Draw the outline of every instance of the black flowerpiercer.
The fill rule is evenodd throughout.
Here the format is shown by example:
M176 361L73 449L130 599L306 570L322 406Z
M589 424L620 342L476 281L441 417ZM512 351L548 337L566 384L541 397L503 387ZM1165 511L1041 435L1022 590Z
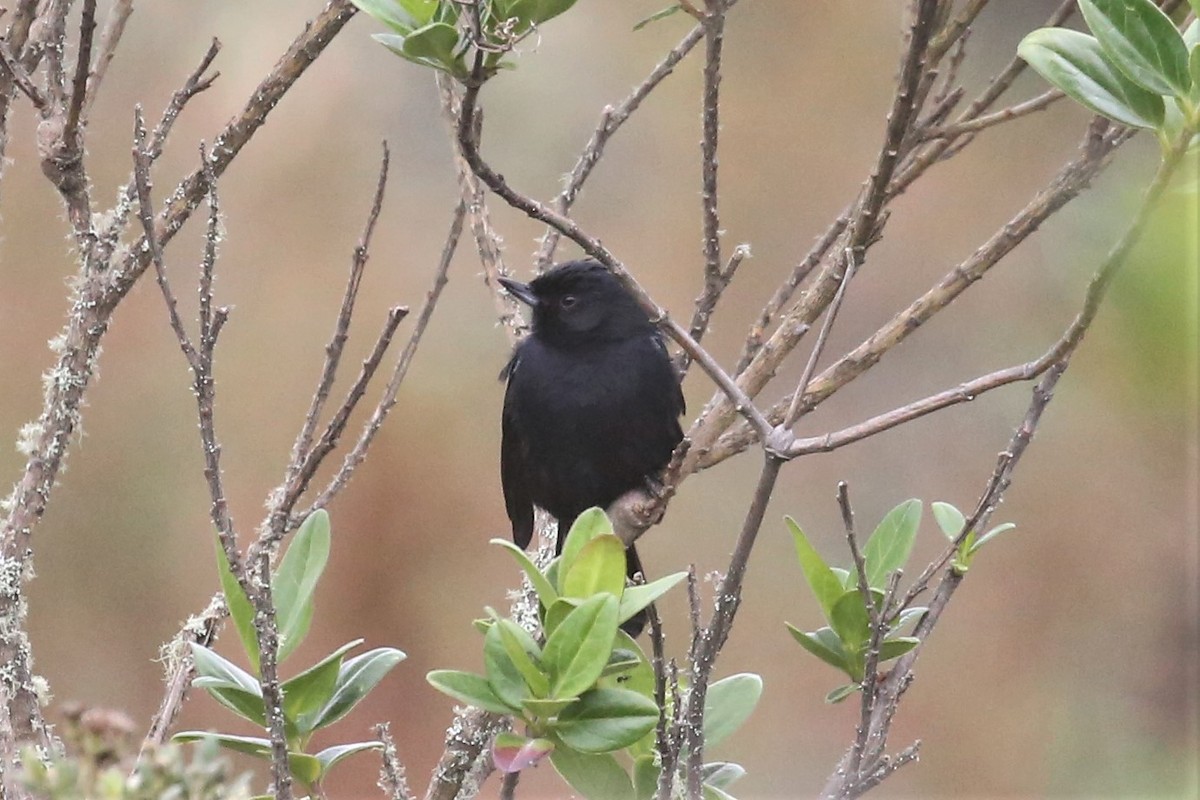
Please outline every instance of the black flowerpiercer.
M678 419L685 409L678 374L672 365L661 334L631 294L607 269L593 259L561 263L526 285L502 277L501 283L511 294L532 307L532 332L516 348L501 376L507 383L502 418L501 475L507 511L516 545L527 548L533 533L533 505L543 508L558 520L558 553L576 516L593 505L605 508L629 490L644 487L663 470L683 435ZM633 546L627 549L628 575L643 571ZM645 626L644 614L622 626L634 636Z

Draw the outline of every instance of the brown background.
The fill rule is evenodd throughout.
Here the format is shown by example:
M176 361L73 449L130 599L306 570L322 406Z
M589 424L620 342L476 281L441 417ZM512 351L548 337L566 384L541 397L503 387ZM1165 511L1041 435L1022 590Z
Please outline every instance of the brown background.
M921 737L923 758L877 792L880 797L1184 796L1195 769L1196 590L1195 343L1194 204L1181 194L1128 267L1060 390L997 518L1021 527L983 553L919 663L918 676L897 720L896 745ZM420 305L457 191L430 75L369 41L375 22L356 18L280 106L222 183L227 229L216 291L234 310L218 354L218 423L233 513L244 537L260 519L264 494L276 484L314 382L375 177L381 138L393 146L393 174L347 364L361 358L390 303ZM356 636L410 654L365 705L321 742L364 739L374 721L391 720L414 784L423 788L452 706L422 680L433 667L479 668L479 641L468 625L485 604L501 606L516 576L509 557L484 542L507 533L496 470L504 343L469 245L455 259L450 284L394 412L367 464L332 509L335 542L312 633L291 669ZM189 379L152 283L143 282L116 316L70 466L37 533L30 627L38 665L59 698L126 710L144 724L158 701L157 649L217 586ZM754 309L865 179L880 139L899 47L899 3L757 2L739 5L727 32L721 163L724 245L750 241L754 254L720 309L710 345L724 363L732 363ZM747 766L740 797L811 796L851 738L857 707L821 702L839 676L798 648L781 623L819 624L780 518L794 514L832 562L845 563L833 493L837 479L850 481L863 527L908 496L971 505L1027 402L1028 387L1013 387L861 444L788 466L753 558L741 616L717 672L760 671L765 699L745 729L713 754ZM1143 136L1122 151L1117 165L958 303L803 424L809 434L845 424L1043 351L1077 308L1085 279L1127 219L1154 165L1154 143ZM959 261L1022 206L1074 150L1087 116L1067 103L991 132L900 200L885 238L852 288L829 353L850 348ZM160 193L196 161L194 142L214 135L320 4L159 1L138 7L93 120L88 158L101 202L128 173L132 104L143 102L152 118L215 35L223 41L218 83L190 106L156 175ZM680 16L633 34L630 26L663 3L582 0L485 91L487 156L521 189L548 198L605 104L619 100L686 31ZM578 208L580 219L623 258L662 304L685 317L700 284L698 60L688 60L616 139ZM11 435L40 409L40 373L52 360L44 344L61 328L71 261L60 204L32 158L33 117L23 100L13 117L0 246L0 430ZM661 574L694 562L702 573L722 568L747 502L758 459L747 455L690 480L644 548L649 570ZM966 81L977 89L1054 3L1008 0L991 4L972 39ZM539 228L497 208L510 264L524 273ZM376 764L365 756L330 781L334 797L370 796ZM177 287L188 287L199 255L196 223L167 252ZM185 707L184 727L226 727L228 714L199 695ZM665 609L672 650L682 649L686 619L679 594ZM548 768L526 782L528 796L565 794ZM693 412L712 394L708 380L695 369L685 387ZM924 559L942 546L928 513L916 549ZM2 474L16 476L22 458L4 447ZM1043 90L1027 76L1015 96Z

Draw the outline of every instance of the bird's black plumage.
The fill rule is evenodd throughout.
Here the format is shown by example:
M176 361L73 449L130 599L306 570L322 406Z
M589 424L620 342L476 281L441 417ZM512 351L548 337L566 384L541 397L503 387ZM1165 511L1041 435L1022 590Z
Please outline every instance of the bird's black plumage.
M532 306L532 333L518 345L501 375L507 382L502 419L501 479L515 543L526 548L533 534L533 505L543 508L559 521L559 551L574 519L590 506L606 507L626 492L643 486L662 471L683 436L678 419L685 409L677 373L670 361L661 335L634 298L608 270L592 259L559 264L527 285L504 279L507 291ZM642 569L633 547L627 553L630 576Z

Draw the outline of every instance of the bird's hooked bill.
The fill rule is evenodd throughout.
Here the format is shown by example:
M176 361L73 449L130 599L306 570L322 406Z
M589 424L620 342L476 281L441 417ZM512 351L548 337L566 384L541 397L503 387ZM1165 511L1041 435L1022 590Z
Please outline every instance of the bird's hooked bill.
M532 307L537 306L539 302L538 298L528 284L523 283L504 277L499 277L499 282L506 290L510 294L521 301Z

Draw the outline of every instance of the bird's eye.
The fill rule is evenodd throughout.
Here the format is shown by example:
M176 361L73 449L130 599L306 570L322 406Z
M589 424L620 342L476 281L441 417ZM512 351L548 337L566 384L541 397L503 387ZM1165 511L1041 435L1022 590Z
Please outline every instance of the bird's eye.
M566 295L561 298L560 302L561 308L568 309L577 304L577 297L573 295Z

